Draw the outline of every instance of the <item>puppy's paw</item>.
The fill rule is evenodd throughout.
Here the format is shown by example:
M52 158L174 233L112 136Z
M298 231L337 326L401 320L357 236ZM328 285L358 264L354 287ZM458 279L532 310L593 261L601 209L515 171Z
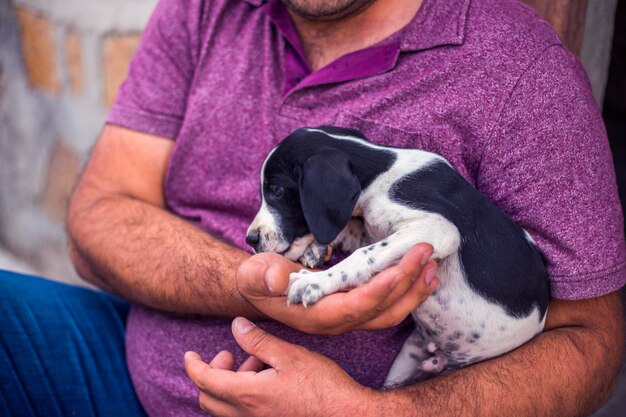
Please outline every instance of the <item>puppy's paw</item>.
M440 351L436 351L431 357L423 361L420 366L420 369L426 372L433 373L440 373L444 369L448 362L447 357Z
M312 273L306 269L299 272L290 274L290 283L287 295L288 295L288 304L297 303L301 303L306 307L313 304L328 293L323 290L323 285L317 277L318 273Z
M299 260L303 265L313 269L320 268L330 257L332 253L332 247L329 245L322 245L314 241L307 247L303 255Z
M307 284L303 278L302 280L302 276L310 272L306 270L302 270L298 273L291 273L289 277L290 282L288 288L286 292L288 304L296 304L302 302L302 297L306 288Z

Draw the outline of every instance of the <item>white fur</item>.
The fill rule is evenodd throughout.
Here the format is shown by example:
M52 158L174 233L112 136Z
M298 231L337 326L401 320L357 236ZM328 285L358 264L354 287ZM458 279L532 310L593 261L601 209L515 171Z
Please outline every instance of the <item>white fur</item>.
M263 247L265 251L270 252L282 253L290 248L290 243L285 240L276 221L276 217L266 203L263 188L265 181L264 175L267 162L272 154L277 150L273 148L266 158L263 164L260 175L260 179L262 199L262 203L260 208L248 229L247 233L253 230L258 230L260 234L266 236L264 240L267 246Z

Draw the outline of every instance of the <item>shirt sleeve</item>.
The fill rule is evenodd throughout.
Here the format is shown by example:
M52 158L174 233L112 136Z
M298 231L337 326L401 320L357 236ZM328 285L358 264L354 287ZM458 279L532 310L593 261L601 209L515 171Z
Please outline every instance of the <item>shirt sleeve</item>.
M198 24L194 21L199 13L194 13L194 1L176 0L160 0L155 9L142 35L141 40L131 62L127 79L122 85L107 117L107 123L169 138L175 139L180 129L185 111L188 94L193 77L196 57L194 54L197 34L191 29Z
M477 188L491 199L530 234L537 244L545 259L551 283L552 296L561 299L582 299L600 296L619 289L626 281L625 249L623 220L609 146L600 113L594 101L586 74L579 61L559 44L546 49L527 69L512 89L492 133L485 144L477 180Z

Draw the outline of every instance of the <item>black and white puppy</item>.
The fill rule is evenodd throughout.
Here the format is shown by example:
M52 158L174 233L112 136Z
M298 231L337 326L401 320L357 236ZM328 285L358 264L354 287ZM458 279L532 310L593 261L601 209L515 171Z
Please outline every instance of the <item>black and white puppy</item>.
M428 242L434 247L433 259L439 260L438 275L441 286L412 314L417 328L407 340L392 366L384 384L389 387L425 379L436 373L457 368L500 355L524 343L543 330L549 297L547 274L542 257L529 235L478 192L441 156L420 150L385 147L372 144L357 130L324 126L296 130L271 151L262 168L262 206L249 228L246 241L258 252L276 252L310 267L319 267L329 255L328 245L352 253L342 261L322 272L301 271L290 275L288 302L310 305L326 295L365 283L376 273L396 263L415 243Z

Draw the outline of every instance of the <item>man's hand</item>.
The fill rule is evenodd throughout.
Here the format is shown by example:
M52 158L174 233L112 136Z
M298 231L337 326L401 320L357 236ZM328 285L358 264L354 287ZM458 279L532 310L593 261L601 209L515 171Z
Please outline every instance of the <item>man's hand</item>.
M269 317L306 333L319 334L339 334L353 330L367 330L387 328L399 324L437 288L439 282L435 275L437 266L435 262L430 260L433 250L431 245L423 243L415 246L405 254L399 263L377 274L370 282L348 292L336 293L323 298L307 309L301 305L287 305L287 299L284 295L289 281L289 273L298 271L303 267L277 254L264 253L253 256L240 266L237 275L237 285L240 293L257 309Z
M221 352L209 364L205 364L195 353L186 354L185 363L187 373L200 390L200 407L217 416L305 416L346 415L373 416L388 415L413 417L426 415L449 416L481 415L486 416L575 416L591 414L612 392L623 353L624 333L620 294L616 292L596 299L566 302L554 301L550 304L547 330L517 349L499 357L416 384L388 391L376 391L360 386L329 359L278 339L255 327L245 319L235 319L233 333L240 346L252 356L235 372L231 371L234 361L230 352ZM261 371L264 362L272 368Z
M240 416L244 417L271 416L332 416L349 416L361 414L357 408L367 404L366 398L377 393L358 384L335 363L326 357L279 339L261 330L246 319L240 317L233 321L233 335L242 349L252 356L240 366L237 372L232 371L234 360L230 352L222 351L207 365L196 352L188 352L185 356L186 372L200 391L199 398L200 407L214 416ZM271 368L262 370L264 362Z

